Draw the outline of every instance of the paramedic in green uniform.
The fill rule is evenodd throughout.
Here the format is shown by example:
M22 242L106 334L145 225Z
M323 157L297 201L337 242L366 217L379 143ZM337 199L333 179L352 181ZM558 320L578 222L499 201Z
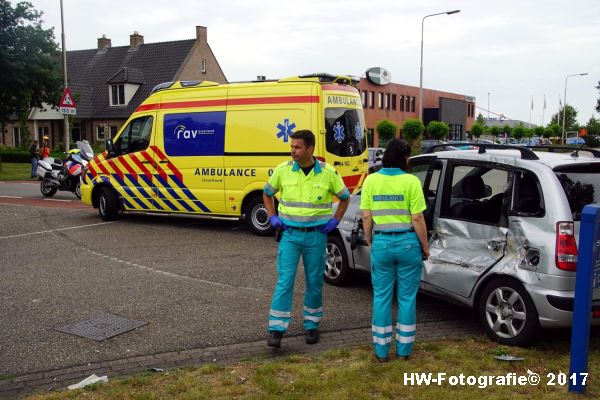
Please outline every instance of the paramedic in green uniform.
M310 130L300 130L291 135L291 151L292 159L278 165L263 190L263 200L268 212L270 223L276 229L282 229L283 233L279 245L277 259L278 278L269 313L268 331L269 335L267 345L273 347L280 347L281 338L288 328L291 316L293 290L296 272L300 256L303 260L306 283L303 307L303 317L307 344L317 343L319 339L318 329L323 314L322 299L323 276L325 269L327 234L336 228L347 209L350 195L341 178L333 167L314 158L315 136ZM336 213L332 215L332 206L333 194L340 200ZM278 216L275 211L273 196L280 191Z
M388 143L382 159L383 168L376 173L368 176L363 185L361 201L365 239L371 247L371 268L373 292L372 338L376 359L382 362L387 361L393 334L392 315L392 304L395 285L398 304L398 314L396 328L396 356L406 359L411 354L416 332L416 297L422 269L422 260L429 257L426 224L422 213L426 208L421 182L416 176L406 173L408 159L410 155L410 146L406 141L395 138Z

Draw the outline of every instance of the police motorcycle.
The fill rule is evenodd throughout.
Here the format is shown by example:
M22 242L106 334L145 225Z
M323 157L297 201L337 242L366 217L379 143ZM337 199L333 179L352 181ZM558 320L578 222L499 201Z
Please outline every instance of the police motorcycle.
M76 147L68 152L65 161L51 157L47 157L38 162L37 176L42 180L40 186L41 193L46 197L51 197L58 191L70 191L74 193L77 198L81 199L81 183L80 178L83 169L94 156L93 150L87 141L76 141Z

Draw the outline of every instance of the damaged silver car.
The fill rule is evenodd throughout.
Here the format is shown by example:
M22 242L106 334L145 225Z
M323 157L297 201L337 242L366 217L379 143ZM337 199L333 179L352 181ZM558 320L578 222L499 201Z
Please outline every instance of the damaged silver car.
M484 144L478 150L444 151L411 157L408 171L421 179L428 209L424 212L428 229L430 257L424 264L420 287L422 292L474 309L481 320L489 337L503 344L524 345L533 341L539 328L570 327L572 318L580 218L584 204L600 202L600 151L568 149L566 154L559 148L541 150L508 145ZM350 206L338 228L328 239L325 279L329 284L342 285L354 270L370 271L370 250L362 236L360 198L360 194L352 197ZM594 291L593 307L594 324L598 323L600 315L600 292Z

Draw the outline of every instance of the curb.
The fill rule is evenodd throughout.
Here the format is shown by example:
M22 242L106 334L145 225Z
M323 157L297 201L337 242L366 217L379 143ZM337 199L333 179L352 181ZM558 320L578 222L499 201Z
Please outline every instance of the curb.
M369 327L339 331L321 331L319 344L307 345L302 335L292 337L284 336L281 349L272 349L266 346L266 337L258 341L239 343L231 345L192 349L126 358L74 366L59 369L35 372L14 377L9 380L0 381L0 398L18 398L35 392L63 390L69 385L78 382L91 374L106 375L111 379L122 377L145 371L151 368L169 369L186 366L197 366L213 363L221 365L229 364L253 357L261 357L267 359L273 359L294 354L312 354L331 349L352 347L371 344L371 331ZM470 337L484 334L476 319L465 319L467 320L423 322L418 324L417 341L423 341Z

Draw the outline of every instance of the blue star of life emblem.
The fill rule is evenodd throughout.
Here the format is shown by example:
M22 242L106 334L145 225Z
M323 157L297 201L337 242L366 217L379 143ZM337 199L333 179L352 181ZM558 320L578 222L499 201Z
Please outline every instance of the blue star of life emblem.
M344 127L340 122L336 122L336 123L333 128L334 134L334 138L338 143L342 143L345 137L344 131Z
M364 131L360 123L361 122L356 122L355 127L355 137L356 139L359 143L362 142L362 141L364 137Z
M277 129L278 127L279 131L277 134L277 138L283 138L283 142L287 143L288 141L289 136L294 133L293 130L296 126L294 122L290 123L289 119L284 119L284 120L283 124L279 123L278 122Z

